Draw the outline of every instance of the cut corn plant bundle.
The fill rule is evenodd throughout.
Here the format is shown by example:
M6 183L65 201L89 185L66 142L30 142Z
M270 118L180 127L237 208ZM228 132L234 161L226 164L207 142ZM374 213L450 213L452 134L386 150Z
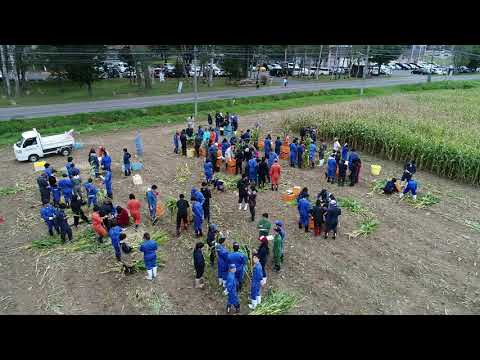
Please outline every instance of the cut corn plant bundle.
M428 193L417 195L417 199L413 201L413 198L407 196L403 198L407 201L407 203L415 208L424 208L429 207L440 202L440 198L439 197L434 195L430 192L426 192Z
M90 228L88 228L83 231L75 234L72 242L68 241L63 245L61 239L58 235L51 237L47 237L37 240L33 240L29 248L38 249L44 249L58 247L58 248L67 252L75 252L79 251L96 252L110 247L110 244L105 242L100 244L96 239L95 232Z
M297 298L294 296L285 292L270 290L267 295L260 305L259 305L248 315L279 315L287 313L295 306L297 302Z
M216 172L215 177L224 182L225 189L230 190L236 190L238 181L242 178L238 175L229 175L222 173L217 173Z
M31 248L36 249L45 249L57 246L62 244L61 239L58 235L54 236L47 236L41 239L33 240L30 246Z
M365 218L360 224L360 228L352 232L347 234L350 238L356 238L360 236L366 237L373 233L377 228L379 224L379 221L373 218Z
M133 264L133 268L137 271L145 271L147 270L145 266L144 260L142 259L143 260L138 260ZM157 251L156 265L157 267L161 267L164 265L161 258L159 253Z
M173 221L177 211L177 201L176 199L172 197L168 197L165 203L169 213L171 217L171 221Z
M348 198L338 198L338 203L341 208L344 208L348 210L354 214L365 214L367 211L361 204L360 202L354 199Z
M474 88L466 90L439 90L413 95L399 95L354 101L348 103L323 105L320 110L299 112L290 115L291 131L297 133L301 127L314 126L319 130L319 136L326 138L338 137L356 148L395 161L404 161L408 159L415 159L419 170L428 170L438 175L472 184L480 184L480 127L477 122L480 117L480 104L478 100L480 89Z
M0 197L17 194L17 193L28 190L31 187L24 184L20 185L18 183L13 187L0 187Z

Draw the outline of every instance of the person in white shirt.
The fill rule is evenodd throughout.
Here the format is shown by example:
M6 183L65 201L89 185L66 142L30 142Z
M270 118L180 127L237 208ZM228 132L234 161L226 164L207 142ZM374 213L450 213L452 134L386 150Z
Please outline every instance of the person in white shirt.
M341 146L338 140L338 138L334 138L333 150L336 152L338 152L339 151Z

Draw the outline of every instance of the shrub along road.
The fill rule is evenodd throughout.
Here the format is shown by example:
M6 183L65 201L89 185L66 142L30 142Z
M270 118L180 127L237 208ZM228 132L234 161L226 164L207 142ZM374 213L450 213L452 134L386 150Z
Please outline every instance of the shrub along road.
M149 107L160 105L167 105L194 102L194 97L192 93L180 94L160 96L112 100L71 103L67 104L45 105L22 107L0 108L0 120L4 121L19 118L45 117L59 115L69 115L73 114ZM417 75L412 75L400 78L378 79L369 79L365 81L340 81L329 83L318 83L310 82L302 83L296 82L286 87L281 86L257 89L253 88L245 89L240 89L200 93L198 96L198 101L218 100L244 97L279 94L293 92L323 90L344 88L345 89L358 88L363 84L366 88L418 83L425 82L425 76ZM452 80L473 80L480 79L479 73L472 75L453 76ZM444 76L433 76L431 81L438 81L445 80Z

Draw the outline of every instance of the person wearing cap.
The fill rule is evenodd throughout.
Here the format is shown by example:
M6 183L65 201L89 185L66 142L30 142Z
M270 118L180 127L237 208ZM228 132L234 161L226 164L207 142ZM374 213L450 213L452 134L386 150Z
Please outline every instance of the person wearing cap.
M44 166L44 172L47 176L47 180L48 179L51 177L53 177L53 173L56 172L50 165L49 163L45 163Z
M147 201L150 215L153 226L158 220L158 219L156 215L157 203L157 198L158 194L156 185L152 185L148 190L146 194Z
M261 291L263 276L263 272L262 267L260 263L259 255L255 252L253 255L253 260L252 277L251 282L250 297L251 303L248 305L251 310L255 309L257 305L261 304Z
M309 222L309 217L311 209L311 204L309 200L308 199L308 194L304 197L299 200L297 206L299 214L299 229L302 229L302 225L305 229L305 232L309 232L308 226Z
M259 257L260 263L262 267L262 274L263 276L262 281L262 285L265 285L267 280L266 265L269 253L268 240L266 236L260 236L259 241L260 241L260 245L257 250L257 253Z
M275 221L275 226L279 229L279 233L281 237L281 261L283 264L284 254L284 248L286 236L286 232L284 223L280 220L276 220L278 221Z
M329 184L330 182L333 184L335 182L336 174L337 163L335 157L335 155L333 153L329 155L327 162L327 171L325 175L326 175L327 181Z
M273 257L274 271L279 272L281 268L280 265L282 261L282 254L281 250L282 246L282 239L280 233L280 228L276 227L275 226L274 231L275 233L273 243Z
M234 264L236 267L235 277L237 282L237 291L241 291L242 286L244 277L244 267L247 263L247 259L246 255L239 251L240 246L237 242L233 242L233 251L228 254L228 264Z
M56 212L55 208L50 205L49 202L43 202L43 206L40 211L40 214L42 218L45 222L48 228L49 235L52 236L54 235L53 230L54 229L56 230L57 234L60 234L60 230L58 226L57 226L55 222Z
M224 235L220 234L218 241L215 247L216 249L218 261L217 260L218 270L218 275L219 285L222 285L225 289L226 285L226 282L228 270L228 251L223 244L226 239Z
M240 304L237 292L237 283L235 275L236 271L236 267L235 264L230 264L228 267L228 274L226 280L226 289L228 297L226 309L227 313L230 313L233 305L235 308L235 312L239 314L240 308Z
M325 221L326 227L325 234L324 238L327 239L330 231L333 231L333 237L331 238L335 239L337 234L338 218L341 214L341 210L337 205L336 200L331 200L328 208L326 209L325 214Z
M271 228L272 226L269 220L268 219L269 216L268 213L263 213L262 216L261 220L258 222L257 227L259 231L259 236L268 236Z
M195 279L195 288L204 288L203 277L205 266L205 262L202 250L204 245L202 242L197 242L193 253L194 266L196 274Z
M407 184L404 189L403 192L400 193L400 198L401 200L404 196L404 195L409 193L410 192L411 192L413 200L416 200L417 196L417 183L414 179L410 178L407 182Z
M68 176L67 174L62 174L63 177L58 183L59 188L62 190L62 194L64 198L65 203L68 207L70 204L71 199L73 195L73 184L71 180Z

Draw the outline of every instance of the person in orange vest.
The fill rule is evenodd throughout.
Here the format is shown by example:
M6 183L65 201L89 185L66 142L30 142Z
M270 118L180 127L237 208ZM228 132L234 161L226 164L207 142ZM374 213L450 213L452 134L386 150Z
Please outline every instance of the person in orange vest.
M281 173L281 167L278 162L277 158L274 163L271 167L269 171L269 175L271 180L271 190L274 191L278 191L278 186L279 180Z

